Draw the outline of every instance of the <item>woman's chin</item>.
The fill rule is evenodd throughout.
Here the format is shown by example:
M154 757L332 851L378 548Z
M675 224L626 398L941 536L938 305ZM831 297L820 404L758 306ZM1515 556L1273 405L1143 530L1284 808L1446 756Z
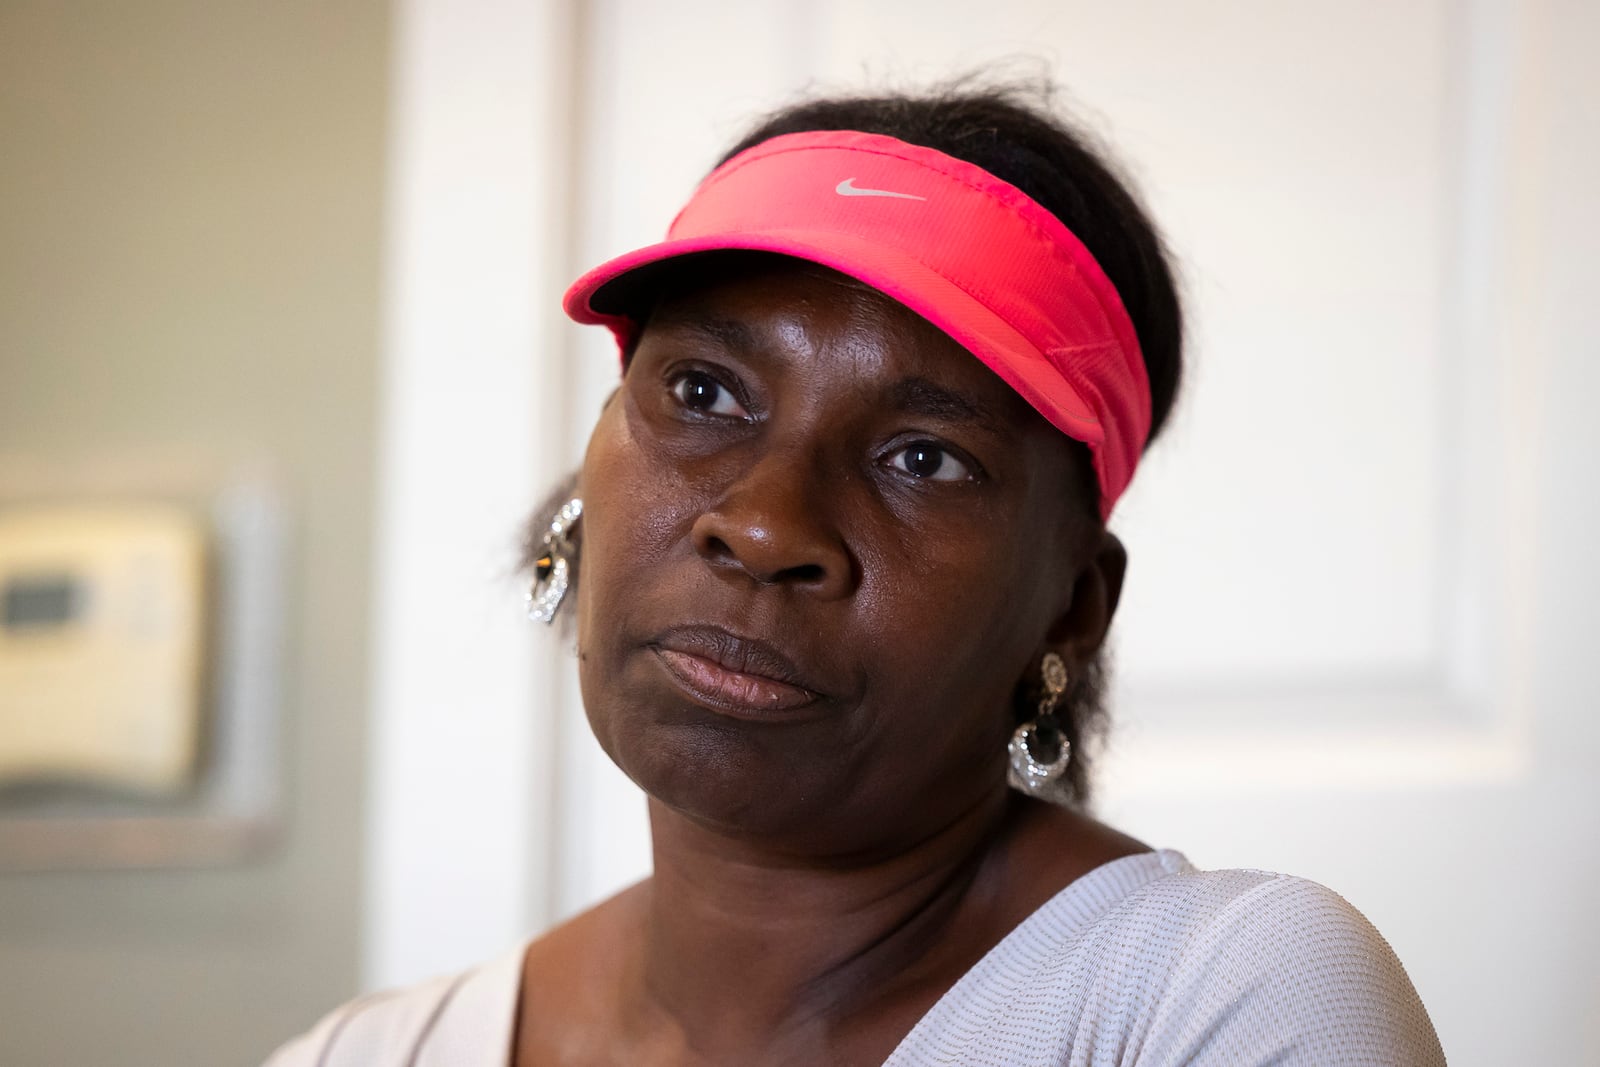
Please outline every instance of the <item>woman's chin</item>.
M735 837L753 837L780 850L833 850L854 848L869 820L850 816L853 788L839 760L822 757L808 758L785 746L771 744L771 738L751 738L758 731L714 723L656 725L642 735L602 744L619 768L662 808L705 829Z
M711 724L657 726L648 745L632 746L612 755L623 771L653 799L700 822L748 830L774 828L804 815L808 807L806 779L812 777L788 760L773 759L766 746L740 735L747 731Z

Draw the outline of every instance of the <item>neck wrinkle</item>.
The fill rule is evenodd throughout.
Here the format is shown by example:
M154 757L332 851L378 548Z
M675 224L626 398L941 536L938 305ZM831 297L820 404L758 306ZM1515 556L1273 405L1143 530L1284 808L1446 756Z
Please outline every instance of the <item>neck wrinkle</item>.
M1004 788L983 798L937 832L895 854L850 865L834 863L807 866L791 856L762 857L748 843L717 834L651 801L655 872L649 883L643 980L645 997L677 1024L688 1047L707 1050L740 1042L762 1043L782 1034L822 1042L850 1017L940 972L942 959L963 954L961 939L946 937L965 907L980 906L992 893L978 890L1009 806Z

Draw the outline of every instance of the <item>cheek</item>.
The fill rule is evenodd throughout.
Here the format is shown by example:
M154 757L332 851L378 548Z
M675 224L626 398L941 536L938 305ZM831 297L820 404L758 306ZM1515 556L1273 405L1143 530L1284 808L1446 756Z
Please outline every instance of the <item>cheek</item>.
M602 412L586 451L579 483L584 502L582 561L584 576L579 586L580 633L605 620L607 604L627 588L637 573L657 567L670 545L675 516L663 512L680 495L674 492L672 468L651 461L652 451L639 447L626 412L626 398L620 391Z
M580 477L580 490L584 500L577 625L581 684L586 706L593 712L603 691L596 683L604 678L618 638L613 627L619 616L616 606L649 567L654 554L646 525L630 515L628 500L637 497L639 466L625 420L619 417L622 400L620 394L608 404L591 435Z
M1013 526L984 521L933 542L895 544L892 557L869 569L862 594L885 648L893 648L905 699L934 713L953 730L966 730L969 737L1008 736L1013 726L1013 690L1031 668L1062 603L1058 569L1025 539L996 532Z
M858 607L881 658L881 715L877 725L884 748L914 753L930 769L953 775L959 768L992 763L1013 728L1012 701L1014 687L1026 672L1050 623L1037 576L990 535L983 540L946 541L969 546L962 551L896 546L890 558L868 562Z
M1005 660L1029 658L1045 635L1054 598L1049 589L1051 578L1031 558L1033 553L1022 538L1004 533L1017 525L1015 516L977 514L959 523L945 523L935 530L926 524L898 522L879 536L862 539L862 545L875 545L874 558L863 559L864 584L860 594L867 611L896 632L908 651L921 650L929 658L991 658L997 651L1010 650ZM983 674L996 674L1000 664L991 660Z
M660 605L673 599L673 576L682 573L683 533L692 506L675 465L640 443L628 415L626 394L619 392L605 408L590 438L581 473L580 488L584 501L580 576L577 586L577 623L580 691L592 728L603 749L632 777L637 771L624 757L632 748L627 735L645 728L637 694L630 689L626 667L645 634L639 619L661 616Z

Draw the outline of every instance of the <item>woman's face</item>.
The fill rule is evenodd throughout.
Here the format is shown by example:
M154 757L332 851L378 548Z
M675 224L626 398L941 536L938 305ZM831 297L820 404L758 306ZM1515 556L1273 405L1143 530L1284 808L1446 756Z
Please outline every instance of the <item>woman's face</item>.
M718 829L783 838L808 851L849 852L878 848L929 831L1002 789L1014 694L1047 647L1060 647L1076 580L1099 546L1079 453L993 373L931 325L879 294L837 273L788 259L743 256L661 300L592 436L583 468L582 580L578 583L580 678L590 721L603 748L634 781L667 806Z

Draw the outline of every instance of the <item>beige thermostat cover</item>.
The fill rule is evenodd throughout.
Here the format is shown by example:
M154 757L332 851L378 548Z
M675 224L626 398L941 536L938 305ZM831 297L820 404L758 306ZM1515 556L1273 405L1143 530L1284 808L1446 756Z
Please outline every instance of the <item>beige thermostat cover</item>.
M46 505L0 509L0 785L26 781L75 782L158 791L179 790L194 778L199 753L206 602L206 536L200 521L181 509L161 503L97 507Z

